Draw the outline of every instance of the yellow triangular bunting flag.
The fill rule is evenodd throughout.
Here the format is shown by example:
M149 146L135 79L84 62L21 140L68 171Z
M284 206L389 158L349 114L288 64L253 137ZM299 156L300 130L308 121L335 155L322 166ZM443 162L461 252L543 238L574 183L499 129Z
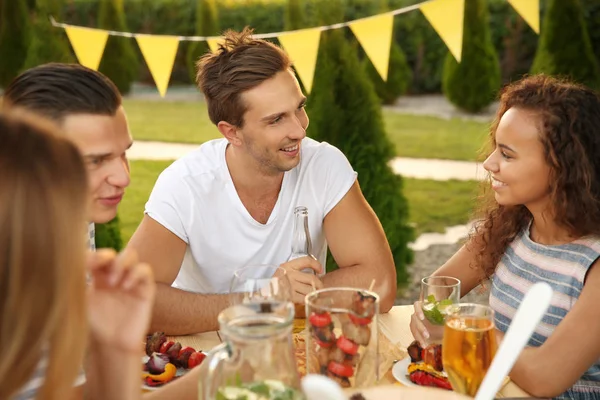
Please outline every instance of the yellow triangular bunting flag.
M80 64L91 69L96 70L98 69L102 56L108 37L108 32L101 30L88 28L84 28L71 26L65 28L66 33Z
M165 96L174 63L179 42L179 38L175 36L149 35L137 35L136 39L146 62L152 75L161 97Z
M224 42L224 38L220 37L222 38L219 38L207 39L207 42L210 49L213 53L217 52L218 49L220 44L221 44Z
M387 79L391 44L392 40L393 26L393 14L382 14L382 15L365 19L350 23L349 26L360 43L365 52L385 82Z
M306 29L288 33L281 34L278 38L281 45L292 60L294 67L302 82L307 93L311 93L318 52L321 33L319 28L314 29Z
M530 26L535 32L539 34L540 24L540 15L539 0L508 0L513 7L522 17Z
M463 33L464 13L465 0L435 0L424 3L420 8L425 16L445 43L457 61L460 62L462 54Z

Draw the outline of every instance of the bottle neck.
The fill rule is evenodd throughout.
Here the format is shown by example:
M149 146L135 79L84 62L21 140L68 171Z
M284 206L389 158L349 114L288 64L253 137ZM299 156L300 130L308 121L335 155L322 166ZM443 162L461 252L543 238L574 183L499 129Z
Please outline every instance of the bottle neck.
M292 255L289 259L312 255L312 245L309 231L308 218L308 213L305 211L297 211L295 214L294 229L292 239Z

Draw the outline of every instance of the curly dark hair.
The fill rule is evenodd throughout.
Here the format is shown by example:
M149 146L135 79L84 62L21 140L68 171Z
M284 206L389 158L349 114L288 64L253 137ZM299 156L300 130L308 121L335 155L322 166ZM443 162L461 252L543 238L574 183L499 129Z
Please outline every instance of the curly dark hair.
M543 145L547 163L550 168L550 198L556 223L574 237L589 235L600 235L600 95L588 87L543 75L534 75L506 86L500 97L500 105L490 131L488 155L495 147L495 135L500 119L508 109L515 107L535 113L540 119L540 139ZM489 188L489 182L484 182L485 188L482 195L478 221L469 243L477 244L474 268L479 269L487 279L492 276L506 249L515 238L532 220L532 215L524 205L502 206L495 201L493 193Z

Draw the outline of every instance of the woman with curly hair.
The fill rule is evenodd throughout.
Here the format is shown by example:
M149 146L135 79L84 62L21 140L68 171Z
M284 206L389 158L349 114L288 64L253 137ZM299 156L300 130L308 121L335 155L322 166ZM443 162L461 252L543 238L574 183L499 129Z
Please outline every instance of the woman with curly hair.
M490 177L484 194L480 217L467 243L433 275L454 276L461 281L461 295L465 295L483 281L491 280L490 306L495 310L495 324L500 337L506 332L525 294L533 284L541 281L552 285L553 295L551 305L510 373L511 380L534 396L576 399L600 399L600 321L597 310L600 303L600 154L600 96L592 89L541 75L525 78L508 86L502 93L496 119L490 133L491 148L483 165ZM432 327L426 323L419 303L415 305L415 312L411 320L411 331L416 339L425 345Z

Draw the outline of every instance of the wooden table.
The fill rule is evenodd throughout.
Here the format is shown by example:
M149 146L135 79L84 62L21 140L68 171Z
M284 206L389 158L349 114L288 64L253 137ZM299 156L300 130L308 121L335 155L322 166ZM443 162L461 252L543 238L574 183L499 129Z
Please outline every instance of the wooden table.
M381 333L385 334L391 343L405 349L414 340L409 327L410 318L413 312L413 305L409 306L396 306L388 313L379 316L379 328ZM209 332L200 334L184 336L176 336L172 340L178 341L184 346L190 346L196 349L201 349L207 351L212 348L221 343L221 339L217 332ZM504 398L532 397L511 381L500 390L497 397ZM392 375L390 370L380 381L381 384L395 384L400 385Z

